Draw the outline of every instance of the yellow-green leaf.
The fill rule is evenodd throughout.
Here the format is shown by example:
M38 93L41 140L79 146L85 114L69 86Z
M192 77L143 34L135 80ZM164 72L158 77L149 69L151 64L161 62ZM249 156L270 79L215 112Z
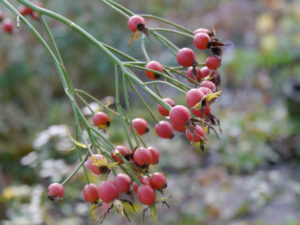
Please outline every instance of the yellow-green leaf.
M85 144L81 143L72 137L72 136L68 127L67 125L66 128L67 134L70 140L76 145L82 148L87 148L87 146Z

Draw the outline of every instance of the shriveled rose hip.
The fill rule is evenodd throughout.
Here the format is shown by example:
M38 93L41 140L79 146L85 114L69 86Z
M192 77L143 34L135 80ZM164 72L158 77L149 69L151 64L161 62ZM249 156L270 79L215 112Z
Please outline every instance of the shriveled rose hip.
M191 130L187 130L186 133L186 137L187 137L189 141L194 142L199 142L204 139L205 134L201 126L196 125L196 127L195 128Z
M181 66L187 67L192 66L196 60L196 58L195 54L193 50L189 48L181 48L177 53L177 60L178 64L183 65Z
M93 183L85 185L84 189L83 190L83 195L85 200L89 202L94 202L99 198L97 190L97 186L94 184Z
M159 113L163 116L167 116L169 115L169 111L159 104L157 104L157 108ZM174 105L175 107L175 101L173 99L169 98L164 98L164 100L163 98L164 102L168 103L169 105L173 107Z
M128 21L128 25L129 29L133 32L136 32L137 30L142 31L145 27L146 23L143 17L136 15L131 17L130 17Z
M162 73L164 72L164 68L163 67L159 62L155 61L151 61L147 63L146 68L147 69L149 69L157 71ZM160 76L160 75L155 73L155 72L145 70L146 75L149 79L154 80L158 79Z

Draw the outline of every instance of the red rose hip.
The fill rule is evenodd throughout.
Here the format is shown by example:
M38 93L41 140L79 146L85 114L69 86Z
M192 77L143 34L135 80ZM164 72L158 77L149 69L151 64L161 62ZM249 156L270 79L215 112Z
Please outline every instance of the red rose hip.
M164 69L163 67L159 62L155 61L151 61L147 63L146 68L147 69L149 69L157 71L162 73L163 71L164 73ZM146 75L149 79L154 80L158 79L160 76L160 75L155 73L155 72L145 70Z
M144 18L140 16L136 15L131 17L130 17L128 21L128 26L129 28L132 32L141 31L145 28L145 23L146 25Z
M50 200L54 200L56 196L57 197L63 197L64 193L64 188L62 184L58 183L53 183L49 185L48 190L48 197Z
M185 125L185 124L187 121L191 116L190 112L187 107L180 105L176 105L171 109L169 114L171 122L177 124L181 125Z
M137 192L138 198L140 202L146 205L151 205L155 203L156 199L156 194L154 190L151 186L147 185L143 185L139 187Z
M149 148L148 146L148 150L150 151L152 158L150 165L151 164L156 164L160 161L159 160L160 155L158 151L155 147L150 146Z
M99 154L93 154L93 155L89 157L87 161L85 163L86 167L88 167L94 174L99 175L104 172L105 172L104 168L105 166L102 168L95 165L96 162L94 161L99 161L103 159L104 157L103 155ZM107 162L107 159L104 160Z
M130 190L130 186L131 180L129 176L125 174L121 174L121 173L117 175L114 180L115 185L118 187L120 193L121 192L128 192Z
M189 68L186 74L187 76L188 77L196 81L200 82L201 78L202 80L202 75L200 69L198 68L195 69L195 72L194 71L193 67L189 67ZM194 83L190 80L187 80L191 83ZM195 73L196 72L196 75Z
M148 132L149 131L148 124L146 120L141 118L136 118L132 120L132 123L134 128L140 136L141 135L142 135Z
M163 116L167 116L169 115L169 111L159 104L157 104L157 108L159 113ZM169 105L173 107L174 105L175 107L175 101L173 99L169 98L164 98L164 100L163 98L164 102L168 103Z
M93 124L98 127L100 127L104 125L107 125L108 127L109 123L109 119L106 113L102 112L99 112L95 113L92 119L93 120Z
M119 194L119 190L118 188L113 181L105 181L101 183L97 190L98 191L98 195L100 199L102 199L103 202L108 203L117 198L118 198Z
M179 132L185 132L186 130L186 129L185 125L175 124L177 123L172 123L172 125L173 129Z
M211 81L205 80L207 81L204 81L200 83L200 87L204 87L209 89L213 92L216 91L216 85Z
M122 159L121 159L117 153L120 153L123 157L127 158L126 157L131 154L131 152L127 147L123 146L116 146L114 150L111 153L111 155L114 159L115 160L120 164L123 164L124 163Z
M198 89L194 88L190 90L189 90L186 95L185 99L188 106L191 107L195 106L195 105L201 101L204 96L203 92L202 92Z
M173 138L174 137L172 125L169 122L165 121L160 121L157 125L156 123L155 129L158 136L162 138L169 139Z
M8 19L4 19L2 26L3 31L7 33L11 33L9 34L13 33L13 29L14 25L12 20L7 18Z
M165 175L161 173L156 173L152 174L152 175L150 179L150 183L153 188L157 189L161 189L165 187L166 187L167 181Z
M195 109L193 108L191 109L193 114L196 116L201 117L208 116L210 115L211 110L209 105L208 105L206 106L205 106L203 114L202 111L201 107L200 109Z
M182 65L180 66L188 67L193 65L196 60L196 58L195 54L193 50L189 48L182 48L177 52L177 56L176 56L178 64Z
M99 198L98 194L97 187L96 185L91 183L92 184L89 184L85 185L84 190L83 188L83 193L84 199L88 202L94 202Z
M194 32L194 34L195 36L200 33L210 34L211 32L211 31L205 28L198 28L200 29L196 29Z
M207 44L209 43L210 38L208 34L204 33L198 33L198 34L194 36L194 44L198 49L203 50L207 48Z
M143 147L140 147L135 150L133 155L133 159L136 163L138 165L142 167L147 166L151 163L152 159L152 157L151 152L147 149Z
M215 56L211 56L207 58L206 61L206 65L209 69L216 70L220 65L220 61L219 57Z

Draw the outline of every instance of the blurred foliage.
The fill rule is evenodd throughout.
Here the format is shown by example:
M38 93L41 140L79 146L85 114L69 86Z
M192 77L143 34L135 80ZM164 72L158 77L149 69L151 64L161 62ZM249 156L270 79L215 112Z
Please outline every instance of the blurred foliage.
M294 0L232 1L161 0L147 1L135 1L123 0L124 4L135 12L153 14L167 18L192 29L214 26L220 39L230 44L225 50L221 69L223 94L213 111L221 121L222 133L219 140L211 135L205 153L193 147L179 134L171 141L157 141L152 128L146 143L156 145L161 151L160 169L167 172L169 191L172 196L170 209L161 209L160 224L177 224L288 225L299 225L300 197L299 163L300 153L300 119L290 114L291 107L286 107L286 96L282 86L292 79L300 76L300 26L299 1ZM23 25L13 36L0 33L0 190L2 194L0 198L0 219L6 219L6 224L92 224L89 214L89 205L83 202L80 192L85 183L82 171L66 187L66 200L55 204L48 201L44 189L49 183L63 179L78 163L78 152L70 151L72 144L68 142L63 124L73 126L71 108L62 88L54 66L37 41ZM66 66L76 87L85 90L100 99L115 92L112 65L103 54L74 32L58 22L48 19L61 51ZM130 37L125 19L99 1L76 1L43 1L44 6L64 15L79 24L100 40L137 57L142 58L138 40L128 49L127 44ZM147 40L146 45L151 57L170 65L176 65L174 57L162 48L159 43ZM115 144L122 144L124 137L118 121L114 120L108 133ZM150 120L139 101L131 101L134 114ZM174 96L177 103L183 103L185 97L170 89L161 85L164 96ZM193 42L174 35L167 35L180 46L191 46ZM126 220L110 215L105 224L127 224ZM13 18L12 14L0 5L5 17ZM38 20L31 22L45 35ZM292 108L300 108L300 98L294 104ZM99 179L90 174L92 182L99 183ZM148 20L151 26L158 27L158 22ZM144 97L155 108L155 103L148 97ZM130 93L130 99L136 99L134 93ZM143 73L139 72L141 79L145 79ZM138 225L140 218L134 218Z

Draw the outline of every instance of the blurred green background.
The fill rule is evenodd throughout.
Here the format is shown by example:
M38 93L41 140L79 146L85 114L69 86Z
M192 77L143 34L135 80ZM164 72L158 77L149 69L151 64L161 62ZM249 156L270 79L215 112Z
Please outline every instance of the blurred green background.
M221 70L223 96L212 107L213 112L221 121L222 133L219 140L212 134L208 139L207 150L204 154L189 144L179 132L173 140L158 140L153 131L146 135L146 142L157 147L161 153L161 159L157 169L165 172L168 177L168 192L171 208L160 208L159 224L260 225L300 225L300 86L300 2L295 0L255 0L251 1L225 0L169 0L135 1L124 0L119 2L137 13L154 14L176 22L193 30L200 27L215 28L219 39L231 45L225 49ZM63 180L78 162L77 153L70 151L72 145L67 138L64 124L74 127L71 107L64 93L54 66L40 44L22 24L12 36L0 32L0 216L0 224L92 224L88 204L83 201L81 191L85 183L82 171L66 187L65 201L54 204L48 201L44 190L50 182ZM100 99L114 94L113 66L102 53L73 31L56 21L48 19L68 70L75 87L85 90ZM141 59L140 40L134 42L131 47L126 47L130 37L126 19L99 1L84 1L78 2L53 0L43 2L44 6L73 20L100 40ZM146 46L152 59L160 61L167 65L176 65L176 59L157 42L146 40ZM113 142L119 144L123 142L123 133L117 120L108 132ZM130 93L134 116L144 116L151 121L134 95ZM184 103L184 96L169 88L161 86L165 97L171 96L179 103ZM165 35L181 47L192 46L192 40L169 34ZM111 213L103 224L129 224L126 220ZM15 17L1 4L0 9L7 18ZM40 22L31 19L32 24L44 35ZM162 26L155 21L147 20L147 24L153 27ZM141 224L141 214L133 218L133 223ZM145 99L155 108L155 103L144 94ZM146 79L142 71L136 71L141 79ZM144 224L153 224L148 215ZM101 179L90 175L95 182L99 183Z

